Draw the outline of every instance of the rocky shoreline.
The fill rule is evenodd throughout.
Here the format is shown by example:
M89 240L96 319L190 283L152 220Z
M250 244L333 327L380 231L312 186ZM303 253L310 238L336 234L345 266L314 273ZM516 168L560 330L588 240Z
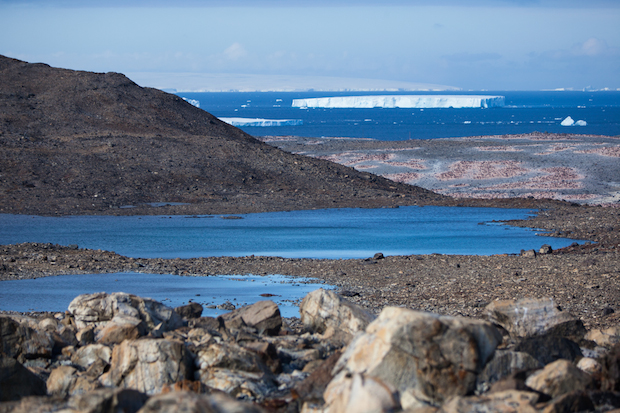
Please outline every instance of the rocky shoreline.
M193 303L173 309L149 299L123 293L99 293L76 296L66 312L35 318L22 315L0 315L0 412L244 412L389 412L432 413L496 411L523 412L552 412L609 411L620 408L620 328L586 329L581 321L549 299L496 300L483 307L482 319L449 316L397 307L385 307L377 316L334 292L318 289L306 296L300 306L300 323L293 325L281 318L277 304L265 300L216 317L201 317L203 306Z

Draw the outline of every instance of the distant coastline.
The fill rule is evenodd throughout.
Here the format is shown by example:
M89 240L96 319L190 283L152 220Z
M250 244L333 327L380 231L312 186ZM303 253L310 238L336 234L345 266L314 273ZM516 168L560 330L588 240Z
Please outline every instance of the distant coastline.
M164 73L130 72L125 74L132 80L143 87L151 87L173 93L204 92L302 92L306 91L329 92L402 92L425 91L461 91L458 87L444 85L390 80L317 76L232 74L220 73Z

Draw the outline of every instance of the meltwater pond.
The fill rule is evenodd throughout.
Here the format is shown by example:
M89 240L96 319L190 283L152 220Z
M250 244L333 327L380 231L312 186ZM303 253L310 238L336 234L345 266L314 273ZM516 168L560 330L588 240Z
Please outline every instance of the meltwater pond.
M133 273L104 274L65 275L33 279L4 281L0 283L0 310L25 312L32 311L66 311L72 299L81 294L89 294L103 291L108 293L120 291L154 299L172 308L186 304L190 301L202 304L204 308L203 316L218 316L230 310L209 309L208 306L218 305L228 301L237 307L254 303L261 300L271 300L277 303L282 316L287 317L299 316L299 310L295 303L312 291L318 288L331 288L331 286L315 283L308 279L278 275L260 276L212 276L204 277Z
M537 236L534 230L507 226L498 221L527 218L533 211L519 209L413 206L409 207L375 209L334 209L246 214L233 216L89 216L49 217L18 215L0 215L0 245L27 242L42 242L113 251L122 255L139 258L182 258L216 256L246 256L250 255L277 256L288 258L366 258L380 251L385 255L402 255L440 253L447 254L489 255L503 253L517 253L522 249L537 249L543 244L549 244L555 249L569 245L576 240Z

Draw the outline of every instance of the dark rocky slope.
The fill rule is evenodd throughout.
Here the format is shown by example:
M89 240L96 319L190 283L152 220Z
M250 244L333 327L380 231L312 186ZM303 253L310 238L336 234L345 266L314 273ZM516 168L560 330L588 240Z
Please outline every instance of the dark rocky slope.
M154 89L140 87L123 75L116 73L94 73L53 68L44 64L31 64L0 55L0 213L66 214L137 213L208 213L245 212L326 207L373 207L389 205L443 202L444 197L418 187L395 183L386 179L329 162L291 154L262 143L238 129L222 122L203 110L194 107L177 96ZM186 206L155 208L140 205L156 202L190 203ZM128 205L138 206L131 209L118 209Z

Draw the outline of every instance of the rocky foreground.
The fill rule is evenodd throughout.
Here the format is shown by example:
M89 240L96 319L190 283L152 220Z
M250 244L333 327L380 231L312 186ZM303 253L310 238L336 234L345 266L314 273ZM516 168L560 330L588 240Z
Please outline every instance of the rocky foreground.
M552 300L530 299L495 301L484 307L484 319L446 316L396 307L386 307L376 316L333 292L319 289L305 297L300 307L301 323L296 327L281 318L277 304L265 300L215 318L201 317L202 307L196 303L173 309L154 301L125 293L80 295L73 300L66 312L40 318L0 315L0 412L275 412L556 412L609 411L620 406L620 327L586 330L580 321L559 308Z

